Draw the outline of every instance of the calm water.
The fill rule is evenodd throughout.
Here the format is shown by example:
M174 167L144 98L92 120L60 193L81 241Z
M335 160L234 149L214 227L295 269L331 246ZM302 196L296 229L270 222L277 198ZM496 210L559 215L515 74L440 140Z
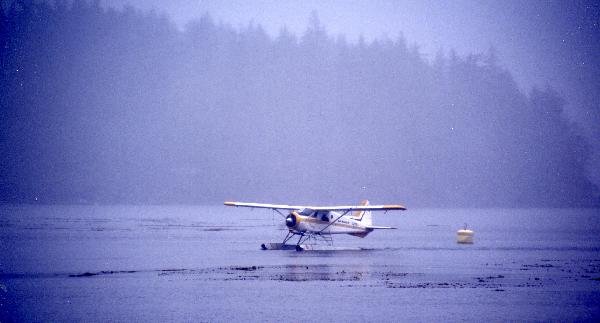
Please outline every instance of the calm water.
M262 251L259 247L262 242L279 242L285 234L282 217L270 211L210 206L1 206L0 214L0 321L285 321L454 321L511 320L600 321L600 210L567 209L421 209L373 215L375 225L393 225L400 229L374 232L365 239L347 236L334 237L334 247L348 250L300 252L290 251ZM475 231L475 245L455 244L456 232L465 222Z

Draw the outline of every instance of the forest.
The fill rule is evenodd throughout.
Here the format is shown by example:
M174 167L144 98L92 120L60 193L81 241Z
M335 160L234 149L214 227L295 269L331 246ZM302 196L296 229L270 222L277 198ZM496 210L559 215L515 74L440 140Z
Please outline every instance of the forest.
M330 35L315 13L307 18L307 29L299 36L283 28L273 37L256 23L237 28L213 20L208 12L180 29L166 15L132 8L114 9L102 7L98 1L14 1L0 12L0 203L45 203L210 204L229 199L279 203L354 203L364 198L383 203L404 203L409 207L587 207L600 205L600 191L585 177L591 151L579 129L563 113L566 102L551 87L522 90L499 60L495 50L462 56L444 49L429 57L421 53L417 44L410 44L403 38L349 41L342 35Z

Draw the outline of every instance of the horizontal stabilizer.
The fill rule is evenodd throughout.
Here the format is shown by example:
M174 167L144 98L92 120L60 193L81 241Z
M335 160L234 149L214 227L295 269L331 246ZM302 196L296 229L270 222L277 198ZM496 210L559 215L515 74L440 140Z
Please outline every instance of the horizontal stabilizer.
M370 229L398 229L394 227L381 226L368 226L365 228Z

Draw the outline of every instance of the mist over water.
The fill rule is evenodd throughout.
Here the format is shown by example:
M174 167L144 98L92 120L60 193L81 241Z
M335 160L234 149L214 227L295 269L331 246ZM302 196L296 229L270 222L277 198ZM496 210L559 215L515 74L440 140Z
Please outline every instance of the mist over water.
M578 129L564 116L565 101L550 87L523 93L493 51L463 56L447 50L428 60L402 38L349 42L341 36L332 37L313 13L303 34L294 34L283 29L277 37L270 37L260 26L251 24L239 29L215 22L208 14L189 23L182 32L166 16L138 11L131 6L119 11L80 1L69 4L60 1L55 4L16 2L0 15L0 56L2 67L0 91L0 202L11 203L212 203L231 198L292 203L348 203L368 197L383 202L401 202L411 206L598 206L600 193L585 175L591 149Z

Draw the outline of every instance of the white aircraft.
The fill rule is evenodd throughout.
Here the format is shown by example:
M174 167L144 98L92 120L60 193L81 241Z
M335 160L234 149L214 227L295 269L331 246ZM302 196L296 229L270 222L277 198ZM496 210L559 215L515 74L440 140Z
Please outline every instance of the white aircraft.
M225 206L272 209L285 218L285 223L288 228L288 232L282 243L261 244L262 249L288 249L295 246L286 244L294 235L299 237L295 245L296 250L312 249L315 244L320 240L332 245L332 234L347 234L363 238L373 231L379 229L396 229L392 227L372 225L371 211L407 210L403 205L369 205L369 201L365 200L360 205L354 206L300 206L254 203L236 202L225 202ZM287 216L281 210L291 211ZM302 245L307 241L312 243Z

